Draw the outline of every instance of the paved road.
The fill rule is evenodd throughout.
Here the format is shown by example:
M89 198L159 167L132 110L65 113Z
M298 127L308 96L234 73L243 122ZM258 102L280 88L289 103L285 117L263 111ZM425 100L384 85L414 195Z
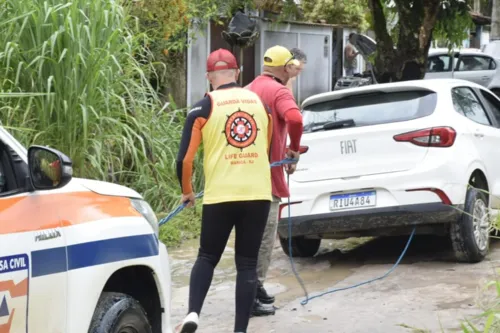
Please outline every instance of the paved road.
M327 295L313 300L303 307L299 302L304 299L302 290L292 274L288 259L279 247L275 248L273 263L266 286L270 293L276 294L278 309L275 316L252 318L248 333L322 333L333 332L337 333L462 332L458 328L461 320L480 313L480 307L492 299L493 291L486 292L481 289L485 283L494 277L500 265L500 242L493 242L491 252L486 261L478 264L458 264L453 262L446 239L420 236L415 238L406 256L398 268L386 278L358 288ZM393 265L406 243L407 238L380 238L370 241L355 239L344 241L323 241L320 254L313 258L296 260L296 265L311 295L334 288L343 287L383 275ZM234 287L235 275L233 259L233 248L229 244L220 263L200 319L199 333L210 333L233 332L234 308ZM172 317L174 324L178 324L187 311L188 287L188 278L196 253L197 241L193 241L181 248L171 252L174 285L172 305L173 309Z

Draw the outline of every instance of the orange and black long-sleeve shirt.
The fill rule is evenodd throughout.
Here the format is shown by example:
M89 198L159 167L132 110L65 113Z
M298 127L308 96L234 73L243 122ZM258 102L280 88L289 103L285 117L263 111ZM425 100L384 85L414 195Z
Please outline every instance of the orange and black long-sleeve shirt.
M188 113L183 132L177 160L177 174L183 194L193 193L192 183L193 162L199 145L203 143L204 149L204 172L205 176L204 203L210 204L233 201L262 200L271 200L271 175L269 161L269 150L272 132L272 122L271 117L258 96L254 93L233 83L209 93L192 108Z

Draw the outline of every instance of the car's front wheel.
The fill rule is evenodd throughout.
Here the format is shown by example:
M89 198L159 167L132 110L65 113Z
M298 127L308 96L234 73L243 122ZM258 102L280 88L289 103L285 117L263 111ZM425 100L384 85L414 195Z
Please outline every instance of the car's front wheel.
M321 241L321 239L309 239L302 236L292 237L291 241L292 251L292 257L311 257L315 255L319 249ZM280 237L280 243L283 250L286 255L290 256L289 239Z
M107 292L103 292L96 307L92 321L88 333L151 333L152 329L145 312L140 303L130 296L121 293Z
M490 218L487 196L479 189L469 187L466 196L464 210L459 218L451 224L450 233L454 253L457 260L463 262L476 263L482 261L486 256L489 250Z

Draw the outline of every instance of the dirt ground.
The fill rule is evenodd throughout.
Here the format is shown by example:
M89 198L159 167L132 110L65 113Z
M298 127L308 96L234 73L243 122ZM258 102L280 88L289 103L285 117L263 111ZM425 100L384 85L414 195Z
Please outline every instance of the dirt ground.
M399 266L386 278L352 289L333 293L311 300L305 307L299 303L304 299L303 291L293 275L288 257L283 254L278 242L273 255L273 262L266 284L267 291L276 296L276 304L279 308L274 316L251 318L248 333L357 333L460 332L460 320L470 319L481 312L480 308L492 299L494 291L483 291L485 283L495 277L500 266L500 242L492 241L490 256L480 264L459 264L453 261L447 239L423 236L414 238L407 254ZM382 276L393 266L404 247L408 238L351 239L344 241L324 240L319 254L312 258L295 259L297 269L305 283L310 296L336 288L344 287ZM230 242L217 269L200 318L199 333L212 333L233 332L235 283L234 252ZM187 312L189 274L195 259L198 243L195 239L182 247L171 251L173 288L172 305L172 324L177 325Z

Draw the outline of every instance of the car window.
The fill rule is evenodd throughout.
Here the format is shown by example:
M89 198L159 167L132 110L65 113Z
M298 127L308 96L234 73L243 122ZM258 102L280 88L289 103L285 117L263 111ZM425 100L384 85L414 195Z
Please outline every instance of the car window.
M495 65L491 58L483 56L473 55L462 55L459 59L457 66L457 71L480 71L494 69L490 67L495 66Z
M497 122L500 126L500 102L498 98L496 97L491 93L483 89L481 89L481 93L494 116L497 121Z
M461 114L475 122L485 125L491 125L491 123L486 112L474 92L470 88L464 87L458 87L452 89L452 98L454 107L457 112Z
M451 57L448 55L442 55L438 56L433 56L428 58L427 72L446 72L451 71Z
M332 122L347 120L353 120L356 127L367 126L390 123L412 120L430 115L434 112L437 101L437 93L425 90L412 90L410 91L389 92L353 93L341 99L330 100L313 104L306 106L302 112L303 116L304 131L314 131L320 129L324 124Z

